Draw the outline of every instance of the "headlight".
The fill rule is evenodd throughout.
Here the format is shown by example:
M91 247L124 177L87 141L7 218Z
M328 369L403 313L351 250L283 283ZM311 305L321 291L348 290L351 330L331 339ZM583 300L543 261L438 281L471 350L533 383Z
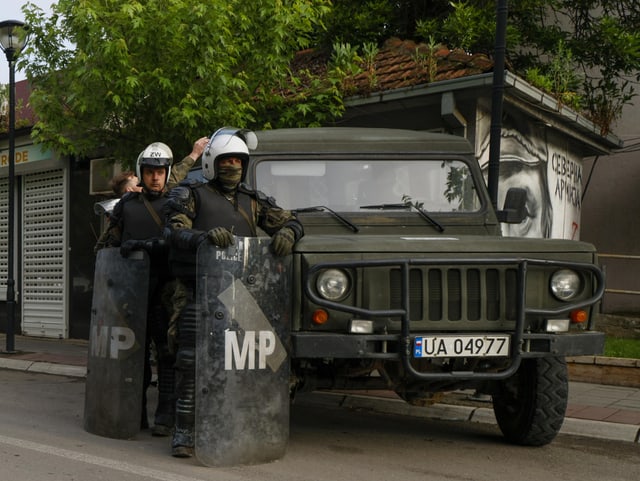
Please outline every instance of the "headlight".
M349 289L349 278L345 272L337 269L327 269L319 274L316 281L316 287L320 295L324 298L331 301L338 301L345 297Z
M568 269L563 269L556 272L551 276L550 287L553 294L557 299L564 301L568 301L577 295L580 289L581 281L577 273Z

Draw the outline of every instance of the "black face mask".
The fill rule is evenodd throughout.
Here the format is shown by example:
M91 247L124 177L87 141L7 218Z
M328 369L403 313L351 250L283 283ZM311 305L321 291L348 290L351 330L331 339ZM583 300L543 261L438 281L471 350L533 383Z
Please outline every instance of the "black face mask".
M222 187L222 189L228 192L235 190L240 182L242 177L242 166L225 166L218 168L218 172L216 178L217 183Z

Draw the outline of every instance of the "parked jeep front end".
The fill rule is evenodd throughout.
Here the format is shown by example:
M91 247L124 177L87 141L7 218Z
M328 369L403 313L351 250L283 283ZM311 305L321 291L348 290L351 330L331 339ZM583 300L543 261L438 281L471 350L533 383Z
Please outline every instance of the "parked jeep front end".
M576 241L501 237L500 221L533 223L520 190L509 191L507 209L496 213L491 204L472 148L465 139L449 135L387 129L321 128L258 132L258 150L252 154L247 181L276 200L281 207L295 211L305 230L305 236L296 244L293 260L291 344L292 389L390 389L409 402L422 404L442 392L470 388L492 395L495 415L506 439L517 444L542 445L552 441L562 425L568 394L566 356L602 353L605 336L594 329L594 307L604 292L604 281L593 245Z

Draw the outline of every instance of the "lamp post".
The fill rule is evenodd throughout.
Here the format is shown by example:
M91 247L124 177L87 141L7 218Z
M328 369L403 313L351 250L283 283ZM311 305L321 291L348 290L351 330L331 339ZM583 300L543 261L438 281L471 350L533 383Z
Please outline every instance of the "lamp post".
M6 340L6 351L10 353L15 351L14 344L15 314L15 291L14 268L14 180L15 150L15 59L26 44L27 40L26 32L27 28L23 22L15 20L0 21L0 45L6 56L9 66L9 146L8 197L8 228L7 251L7 274L6 293L7 315Z

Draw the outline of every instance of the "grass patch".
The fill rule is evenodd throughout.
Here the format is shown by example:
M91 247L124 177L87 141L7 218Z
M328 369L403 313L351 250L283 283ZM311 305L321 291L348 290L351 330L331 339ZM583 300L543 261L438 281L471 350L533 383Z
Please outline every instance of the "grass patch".
M606 337L605 341L604 356L636 359L640 359L640 339L616 338L610 337Z

